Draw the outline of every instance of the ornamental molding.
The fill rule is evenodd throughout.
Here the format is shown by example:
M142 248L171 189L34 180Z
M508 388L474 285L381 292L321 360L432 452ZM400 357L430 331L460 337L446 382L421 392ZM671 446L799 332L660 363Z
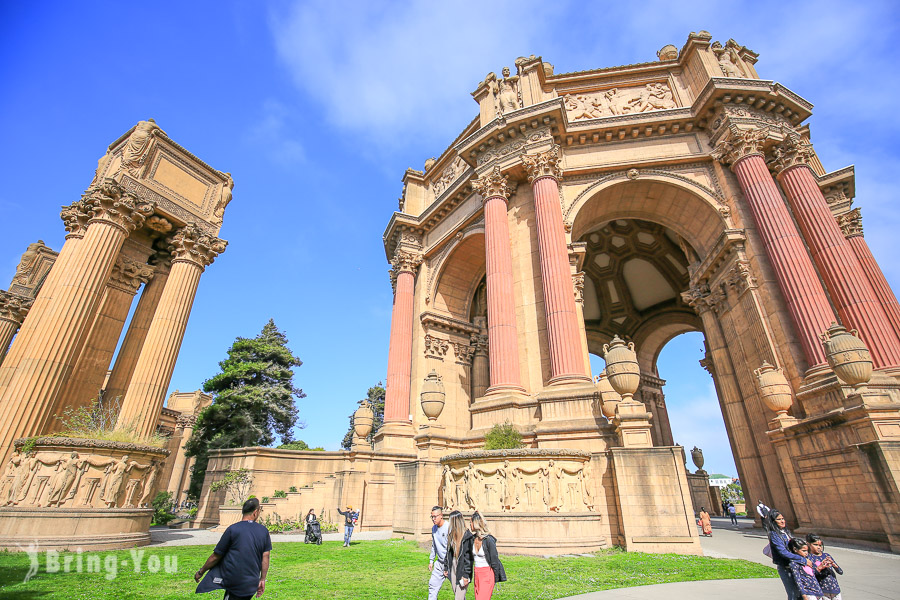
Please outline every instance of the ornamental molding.
M758 286L757 279L753 274L748 260L742 259L737 259L725 277L725 283L736 290L739 295L750 289L756 289Z
M812 144L793 128L782 127L784 139L772 148L772 156L766 163L775 175L779 175L788 169L797 166L808 166L815 155Z
M574 290L575 301L583 305L584 300L585 273L582 271L572 274L572 278Z
M420 320L426 332L436 331L448 334L469 337L480 333L481 329L477 325L450 317L432 312L425 312L420 315Z
M411 273L415 276L417 269L424 259L423 254L417 251L404 249L399 247L395 251L391 262L392 267L389 271L389 275L392 287L396 293L396 284L397 278L401 273L406 272Z
M855 208L844 214L837 217L837 221L846 239L859 236L864 236L861 213L861 208Z
M471 365L476 349L475 345L457 342L453 342L453 346L456 359L456 364L467 366Z
M184 429L185 428L194 428L199 415L193 414L180 413L176 420L176 427Z
M18 327L22 324L34 302L34 298L29 298L0 289L0 319L13 322ZM1 352L5 349L0 349Z
M83 201L82 207L91 214L88 225L95 222L104 222L114 225L129 234L136 229L142 227L146 218L152 215L155 207L153 203L144 200L128 192L113 179L107 178L88 189Z
M529 133L525 133L522 138L516 138L489 149L478 155L476 164L480 167L490 162L521 154L536 146L540 146L552 141L553 136L550 127L540 127ZM509 131L516 132L515 128Z
M765 147L771 130L767 126L746 128L739 127L732 123L727 129L724 136L717 142L711 156L716 160L728 166L732 165L743 158L754 155L765 156Z
M529 183L533 184L536 179L544 177L550 177L554 179L558 182L562 177L560 147L554 144L549 150L533 154L522 154L521 159L526 171Z
M482 196L483 202L495 197L499 197L506 201L510 198L511 192L507 176L503 174L498 165L494 165L492 169L479 178L474 181L474 186L477 193Z
M439 338L430 334L426 334L424 340L424 354L426 358L433 358L443 361L450 347L450 342L445 339Z
M172 256L172 262L190 262L203 269L212 263L217 256L226 250L227 245L226 241L203 232L196 223L190 223L177 231L168 241L168 250Z

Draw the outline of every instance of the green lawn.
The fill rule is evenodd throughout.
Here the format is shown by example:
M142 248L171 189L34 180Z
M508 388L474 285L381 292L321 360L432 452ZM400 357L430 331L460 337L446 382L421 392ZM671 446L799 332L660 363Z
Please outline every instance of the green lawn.
M142 548L131 551L83 554L81 572L77 572L78 556L72 553L59 555L59 572L47 573L46 556L41 553L39 571L29 582L22 583L29 569L29 559L25 553L0 553L0 597L6 600L139 599L198 598L192 576L213 549L210 545L167 548ZM413 543L399 540L354 542L350 548L342 548L341 542L327 542L321 546L274 542L265 598L303 599L418 599L427 596L428 554ZM554 558L502 557L509 581L500 585L493 597L500 599L551 599L606 589L691 580L736 578L777 577L775 569L745 561L674 555L655 555L608 550L588 557ZM99 571L87 572L90 555L99 560ZM177 572L165 573L167 556L170 569L177 558ZM451 596L446 583L439 599L450 600ZM214 592L202 598L220 599L223 592ZM134 557L142 552L139 569L134 569ZM64 572L64 560L71 555L69 572ZM119 564L113 570L113 556Z

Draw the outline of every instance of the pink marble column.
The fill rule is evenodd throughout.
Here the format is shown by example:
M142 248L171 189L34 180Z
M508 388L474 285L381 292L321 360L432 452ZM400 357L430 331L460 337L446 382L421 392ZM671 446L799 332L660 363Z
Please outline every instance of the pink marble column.
M866 343L876 368L900 367L900 340L890 324L857 258L831 213L808 163L813 154L812 145L795 132L788 132L786 138L777 148L773 167L790 203L813 259L844 325L858 329L860 338Z
M475 182L476 189L484 199L486 262L486 281L487 293L490 385L485 394L525 391L520 382L518 342L515 307L510 236L507 218L507 204L510 193L506 178L496 165L493 170Z
M845 237L857 258L874 292L895 332L900 336L900 304L873 255L864 237L861 219L861 210L857 208L840 217L839 224Z
M826 365L824 351L819 337L835 319L831 306L808 254L802 237L796 229L776 184L769 172L763 157L763 147L767 134L767 130L757 129L742 130L733 125L725 138L718 143L713 156L730 163L753 215L767 255L773 268L809 367Z
M415 272L422 260L421 254L398 249L395 253L393 261L392 276L395 280L395 288L390 335L385 403L384 423L408 423L410 412L410 397L415 279Z
M583 355L567 246L559 197L560 159L558 146L554 146L551 150L534 155L523 155L522 159L533 189L545 310L548 332L551 369L550 385L579 381L590 382Z

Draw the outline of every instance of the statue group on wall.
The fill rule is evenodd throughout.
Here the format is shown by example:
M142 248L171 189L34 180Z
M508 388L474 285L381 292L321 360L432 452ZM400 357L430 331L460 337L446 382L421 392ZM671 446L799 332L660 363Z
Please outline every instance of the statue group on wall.
M624 88L614 88L601 92L590 94L568 94L563 98L570 120L588 119L637 113L655 110L677 108L672 92L667 83L656 82L649 83L642 87Z
M66 454L48 456L32 451L26 453L16 452L8 461L6 470L0 485L0 498L6 506L22 505L57 508L73 500L82 489L83 505L91 506L101 503L107 508L130 508L147 506L152 499L157 481L163 466L161 461L152 460L147 464L140 464L125 455L118 459L91 455L83 457L76 451ZM98 472L96 477L84 477L93 468ZM130 477L133 471L141 472L138 477Z
M718 62L724 76L727 77L746 78L747 76L741 69L739 65L740 61L736 49L729 42L724 48L719 42L715 42L710 46L716 57Z
M575 467L564 465L551 459L545 464L539 464L532 469L511 465L509 459L491 468L483 468L471 462L461 469L455 469L448 465L443 466L441 490L444 507L449 510L510 511L518 509L533 512L553 512L587 510L594 510L595 503L591 487L591 469L589 461Z

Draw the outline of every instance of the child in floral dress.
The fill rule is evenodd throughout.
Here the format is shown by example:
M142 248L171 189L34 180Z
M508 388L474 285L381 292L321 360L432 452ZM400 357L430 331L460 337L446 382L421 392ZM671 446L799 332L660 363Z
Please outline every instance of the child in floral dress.
M823 600L823 592L817 580L814 567L808 566L805 561L809 555L809 546L805 540L797 538L792 538L788 543L788 550L793 553L802 557L804 562L792 560L789 567L802 600Z
M818 535L814 534L809 534L806 538L809 545L810 553L810 557L813 562L817 580L823 593L823 597L832 600L841 600L841 591L835 574L843 575L843 570L839 567L830 554L824 552L824 543Z

